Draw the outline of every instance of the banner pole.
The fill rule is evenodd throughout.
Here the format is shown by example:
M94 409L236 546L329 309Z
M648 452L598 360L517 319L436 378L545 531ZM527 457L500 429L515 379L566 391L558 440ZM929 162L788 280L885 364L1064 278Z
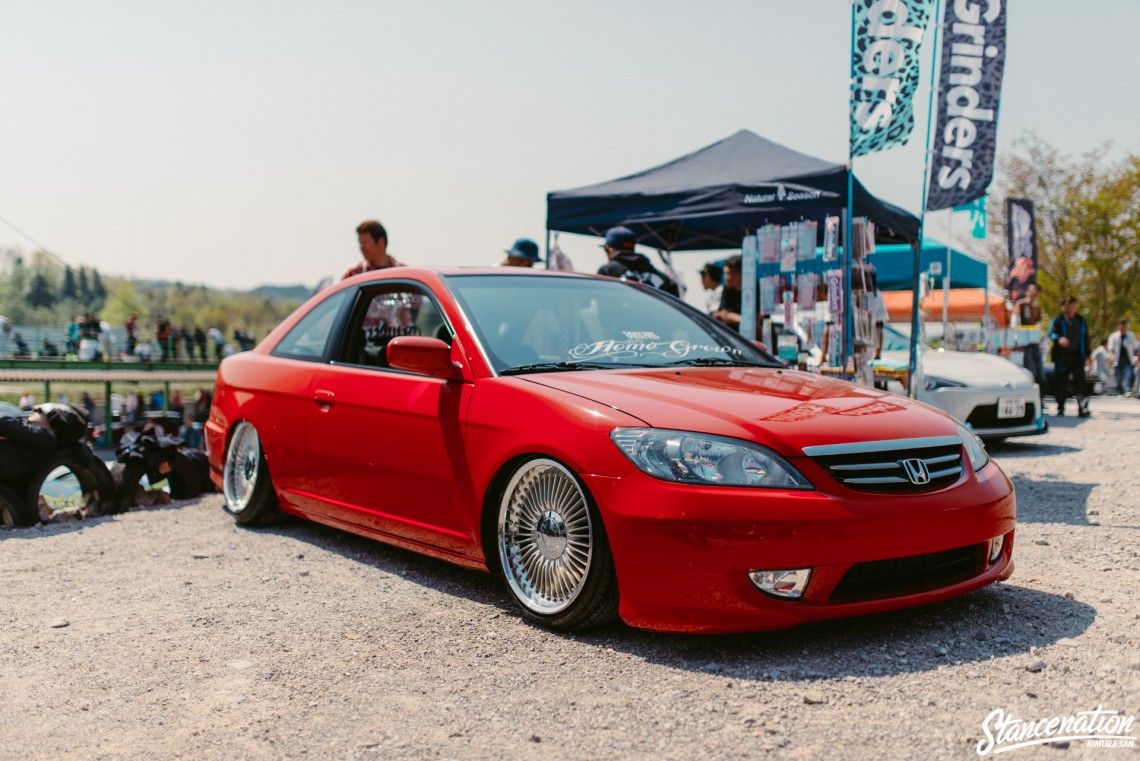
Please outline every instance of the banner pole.
M942 313L943 333L942 344L944 348L949 348L948 343L949 305L950 291L952 287L952 273L951 266L953 250L952 245L952 226L954 210L950 209L947 219L946 271L943 281L943 304Z
M931 77L928 113L927 133L924 145L923 186L918 240L913 249L913 270L912 285L913 289L910 352L908 372L908 397L917 399L918 385L921 371L918 348L923 320L920 311L919 283L921 260L921 251L923 246L927 198L929 182L932 126L934 119L933 105L936 88L938 53L938 34L942 23L941 0L936 0L934 19L935 24L931 48Z
M849 380L847 368L853 357L853 341L852 264L853 244L852 240L853 228L853 163L854 159L850 137L847 142L849 147L847 167L847 194L846 213L844 222L843 297L843 330L842 379ZM856 74L853 54L849 70L849 96L848 127L850 131L851 115L855 107L854 87ZM856 6L851 2L851 38L850 49L854 52L856 41Z

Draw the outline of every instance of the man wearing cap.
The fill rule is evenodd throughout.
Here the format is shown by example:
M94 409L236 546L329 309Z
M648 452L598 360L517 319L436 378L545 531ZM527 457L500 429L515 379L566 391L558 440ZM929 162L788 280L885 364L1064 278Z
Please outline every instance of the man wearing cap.
M705 312L711 315L720 308L723 291L722 281L723 275L723 268L718 264L711 262L704 264L700 272L702 287L706 290L705 301Z
M541 261L538 244L529 239L521 238L516 240L511 248L505 251L507 257L500 266L507 266L529 268L533 267L535 263Z
M375 220L366 220L357 226L356 230L363 261L348 270L342 277L343 279L369 271L404 265L387 253L387 236L386 231L382 224Z
M658 288L676 297L680 295L678 286L670 277L653 267L648 258L635 252L636 236L631 229L621 226L608 229L603 246L609 261L598 269L597 274L628 280L634 280Z

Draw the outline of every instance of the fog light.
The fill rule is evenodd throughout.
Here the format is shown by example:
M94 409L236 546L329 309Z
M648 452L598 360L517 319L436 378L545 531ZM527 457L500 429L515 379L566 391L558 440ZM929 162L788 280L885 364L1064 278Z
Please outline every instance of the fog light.
M777 570L754 570L749 572L749 577L752 583L759 591L772 596L783 598L796 599L802 596L811 577L812 569Z
M992 564L997 561L997 560L1001 554L1004 544L1004 536L999 536L990 540L989 563Z

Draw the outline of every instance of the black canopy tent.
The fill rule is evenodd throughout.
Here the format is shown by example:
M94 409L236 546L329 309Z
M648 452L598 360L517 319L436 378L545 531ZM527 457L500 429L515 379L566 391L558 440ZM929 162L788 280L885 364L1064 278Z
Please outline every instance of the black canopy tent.
M745 129L732 136L667 163L615 180L571 190L551 192L547 197L547 230L602 236L607 228L622 224L636 231L640 243L664 251L676 251L739 248L744 237L766 223L783 224L806 219L822 223L825 217L847 207L848 165L828 162L781 146ZM911 214L871 195L856 178L853 182L853 215L866 217L876 224L876 238L885 243L914 243L918 237L919 220Z
M842 212L845 217L863 216L875 224L876 240L886 243L907 243L913 246L917 281L919 221L914 215L874 197L852 174L847 164L829 162L783 147L746 129L731 136L667 163L619 179L575 189L547 194L547 250L551 230L599 236L614 225L624 225L636 232L639 242L657 249L665 258L673 251L739 248L744 238L766 223L783 225L802 220L816 221L822 235L824 218ZM847 309L844 330L844 368L852 354L852 310ZM851 304L851 257L843 255L845 304ZM850 232L849 218L841 227Z

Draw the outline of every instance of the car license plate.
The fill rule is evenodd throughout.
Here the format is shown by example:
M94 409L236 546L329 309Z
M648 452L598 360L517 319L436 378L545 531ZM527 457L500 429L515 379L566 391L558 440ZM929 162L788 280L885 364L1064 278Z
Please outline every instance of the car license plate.
M997 402L997 418L1002 419L1017 418L1024 417L1026 407L1024 398L1020 397L1000 397Z

